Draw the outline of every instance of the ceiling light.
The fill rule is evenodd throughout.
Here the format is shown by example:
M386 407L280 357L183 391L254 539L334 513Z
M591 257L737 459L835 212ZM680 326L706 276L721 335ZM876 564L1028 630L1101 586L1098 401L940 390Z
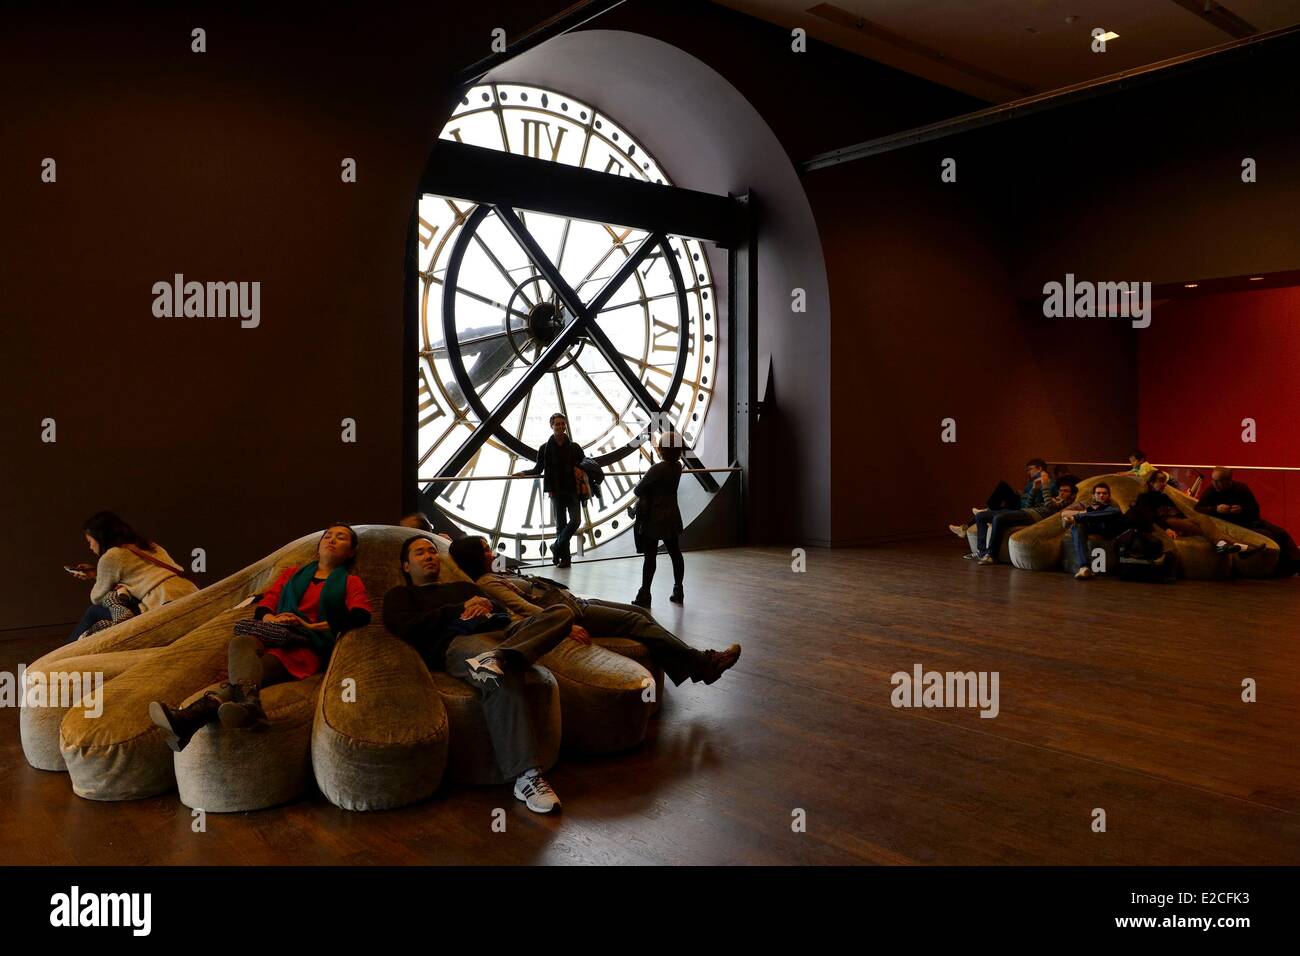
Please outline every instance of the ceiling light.
M1183 286L1190 289L1198 287L1198 283L1188 283Z
M1262 281L1264 277L1262 276L1253 276L1255 277L1250 277L1249 281Z
M1106 42L1119 38L1119 35L1113 31L1108 31L1096 39Z

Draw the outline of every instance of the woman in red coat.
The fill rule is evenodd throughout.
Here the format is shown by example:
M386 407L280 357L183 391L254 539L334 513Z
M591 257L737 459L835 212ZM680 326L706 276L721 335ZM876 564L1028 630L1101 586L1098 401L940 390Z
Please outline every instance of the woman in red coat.
M225 728L250 726L264 718L260 700L260 689L274 684L310 677L323 669L340 635L370 623L371 604L360 577L351 573L358 545L357 533L348 525L334 524L326 530L317 546L317 561L284 570L256 604L255 622L239 622L228 650L228 681L184 708L174 709L159 701L151 702L149 709L152 721L166 732L168 746L175 751L181 751L200 727L218 720Z

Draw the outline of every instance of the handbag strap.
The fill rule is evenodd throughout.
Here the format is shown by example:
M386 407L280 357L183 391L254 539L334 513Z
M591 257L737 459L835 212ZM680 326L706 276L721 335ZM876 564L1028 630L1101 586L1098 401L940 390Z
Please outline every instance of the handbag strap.
M187 578L186 573L182 570L163 561L149 554L135 545L129 544L124 546L138 557L158 567L162 568L183 579Z

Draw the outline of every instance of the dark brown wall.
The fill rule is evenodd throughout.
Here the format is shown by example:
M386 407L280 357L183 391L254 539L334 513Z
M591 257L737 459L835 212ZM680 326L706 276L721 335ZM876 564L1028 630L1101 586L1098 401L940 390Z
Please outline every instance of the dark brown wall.
M195 547L207 549L209 582L332 518L361 522L394 520L400 509L402 255L415 185L448 105L440 101L449 71L486 53L493 25L519 32L564 4L485 1L451 19L429 6L369 5L352 13L313 7L245 16L227 5L209 13L7 14L0 59L5 135L0 165L6 223L0 248L4 358L0 516L10 545L0 550L0 628L75 620L87 591L58 570L61 563L89 558L78 529L99 508L116 509L182 559ZM197 280L259 280L262 284L262 325L242 330L235 319L155 319L151 285L178 272ZM58 183L40 183L40 162L47 155L58 160ZM342 157L358 160L359 183L340 183ZM190 29L207 28L208 53L190 53ZM342 418L357 420L359 442L340 442ZM57 444L40 443L40 422L57 420Z
M1294 226L1300 203L1300 125L1293 120L1294 51L1274 49L1231 64L964 135L809 174L804 178L821 230L831 288L834 479L833 520L836 544L934 532L968 511L998 478L1019 478L1025 459L1116 461L1137 441L1137 349L1145 333L1113 319L1051 320L1041 317L1042 285L1071 273L1084 280L1169 282L1300 268L1300 235ZM1212 363L1188 376L1188 397L1213 384ZM958 443L941 445L939 421L950 415L958 420ZM1249 155L1259 162L1259 182L1241 183L1241 159ZM958 183L940 182L940 159L958 159ZM1255 374L1234 364L1225 374Z
M1131 445L1136 437L1136 409L1128 386L1136 364L1131 334L1113 325L1099 327L1090 344L1100 358L1083 362L1070 353L1079 337L1018 307L1012 292L1006 190L998 144L984 137L932 147L920 147L814 172L804 180L817 211L832 289L833 349L834 522L836 545L933 533L970 511L1000 479L1018 481L1026 458L1105 460ZM940 163L946 155L957 159L957 183L940 182ZM941 421L956 419L956 443L941 442Z
M5 297L0 302L6 332L2 469L4 526L21 546L0 551L0 579L7 583L0 628L75 619L87 590L57 569L85 556L80 522L99 507L117 509L181 558L198 546L207 550L209 582L327 520L388 521L401 510L401 256L415 185L448 105L449 73L486 54L492 27L501 26L512 36L566 6L561 2L485 0L448 15L439 4L366 4L348 12L312 6L193 9L8 15L0 66L7 140L0 161L8 222L0 252ZM594 27L639 30L680 46L714 67L755 103L794 160L852 137L886 131L963 110L968 100L826 47L796 58L785 32L702 2L630 3ZM806 495L825 515L792 522L827 539L830 508L828 401L824 369L798 368L797 354L827 355L829 330L790 348L772 343L780 360L795 363L778 381L788 416L782 427L812 448L797 478L778 460L779 480L808 483ZM151 285L178 272L198 281L261 281L262 326L243 330L234 319L155 319ZM358 159L359 183L342 185L338 166L345 155ZM343 417L356 419L360 441L346 446L339 439ZM190 29L207 29L208 53L190 53ZM39 182L40 160L58 160L58 183ZM57 420L58 443L40 444L40 421ZM765 514L786 514L776 481Z
M1077 275L1119 279L1138 278L1159 283L1290 270L1300 267L1300 232L1295 226L1300 206L1300 126L1295 117L1296 57L1300 57L1300 41L1231 64L1092 101L1016 124L1016 219L1021 223L1015 259L1018 292L1034 295L1049 278L1061 278L1068 269ZM1247 185L1240 178L1244 156L1258 161L1258 181Z

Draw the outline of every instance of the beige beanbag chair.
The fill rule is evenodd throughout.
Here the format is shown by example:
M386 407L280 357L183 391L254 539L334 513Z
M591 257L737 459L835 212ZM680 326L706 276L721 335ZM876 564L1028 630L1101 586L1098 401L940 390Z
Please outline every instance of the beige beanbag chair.
M1253 531L1195 512L1196 499L1169 487L1167 492L1186 516L1197 521L1213 536L1212 540L1203 537L1177 538L1174 543L1181 571L1186 578L1205 580L1236 575L1244 577L1267 577L1272 573L1280 557L1280 550L1275 543ZM1028 570L1060 570L1064 565L1063 554L1068 548L1067 532L1058 513L1009 535L1009 550L1011 561L1016 567ZM1110 486L1113 500L1126 512L1145 489L1145 481L1132 474L1094 476L1079 483L1078 498L1090 500L1093 486L1103 480ZM1245 559L1235 555L1217 555L1213 543L1225 535L1248 545L1263 544L1265 549Z
M663 669L656 664L648 648L643 644L633 638L623 637L593 637L593 644L634 661L652 675L655 687L654 698L651 709L651 716L657 714L662 703L665 689L665 679Z
M302 797L312 773L310 756L312 724L321 683L320 674L306 679L264 687L260 696L267 721L252 728L225 729L214 723L200 729L183 751L174 755L174 773L181 802L189 807L212 812L244 812L277 805ZM201 696L202 690L186 699L185 704Z
M377 810L403 806L429 797L437 790L447 765L450 727L448 714L433 679L417 651L387 632L379 622L344 636L335 648L319 695L311 741L312 764L319 789L334 805L351 810Z
M609 753L629 749L642 743L656 698L654 677L634 660L595 645L583 645L567 638L538 661L554 674L559 686L565 750L581 753Z
M268 713L275 754L250 753L234 739L221 740L219 728L204 728L182 755L186 775L185 796L210 808L246 809L303 789L298 758L285 761L293 773L250 790L240 769L261 758L274 765L274 756L298 752L301 706L307 707L303 755L316 751L321 757L320 783L327 796L345 806L368 807L395 805L432 793L440 781L445 718L422 661L374 623L370 628L339 641L338 701L319 701L322 679L266 688L264 700L282 702L283 727ZM315 531L210 588L77 645L115 652L120 646L172 638L167 645L120 671L104 690L103 715L92 719L73 709L60 722L59 748L77 794L100 800L133 799L165 791L176 783L173 756L147 714L150 700L180 702L226 677L227 649L235 621L253 615L252 607L232 607L267 588L285 568L312 560L321 533ZM397 563L401 543L416 532L391 526L358 526L359 554L355 570L365 582L377 619L382 615L382 594L402 579ZM32 756L46 761L50 750L41 737L55 721L30 719ZM355 703L344 703L342 681L350 676L357 682ZM62 648L38 662L41 667L55 666L68 652ZM356 645L359 657L350 656L351 639L369 635L375 640ZM144 624L167 624L143 636ZM186 634L175 638L171 630L190 626ZM396 735L381 728L406 727Z
M156 654L161 648L143 647L133 650L112 651L82 656L63 656L51 662L49 654L26 669L24 680L25 705L20 711L20 733L24 754L30 765L38 769L61 772L67 771L59 745L60 726L68 711L81 703L81 697Z
M63 645L40 658L27 668L29 674L72 670L63 663L77 657L79 668L89 667L92 662L83 658L96 657L94 671L103 671L105 680L120 676L152 655L142 654L137 657L109 656L131 651L152 650L168 646L210 622L214 617L232 608L250 596L266 589L282 568L310 559L319 536L318 532L303 537L256 563L202 590L82 640ZM48 708L24 708L20 716L20 730L25 756L37 769L65 770L62 757L56 758L62 714ZM196 675L194 685L185 687L183 696L211 682L205 675Z
M152 723L147 708L152 699L178 703L191 697L195 692L224 679L227 663L227 648L235 621L252 615L250 609L228 610L105 684L102 716L88 718L81 709L71 709L62 720L59 745L76 794L94 800L127 800L156 795L174 787L173 752L167 747L162 730Z

